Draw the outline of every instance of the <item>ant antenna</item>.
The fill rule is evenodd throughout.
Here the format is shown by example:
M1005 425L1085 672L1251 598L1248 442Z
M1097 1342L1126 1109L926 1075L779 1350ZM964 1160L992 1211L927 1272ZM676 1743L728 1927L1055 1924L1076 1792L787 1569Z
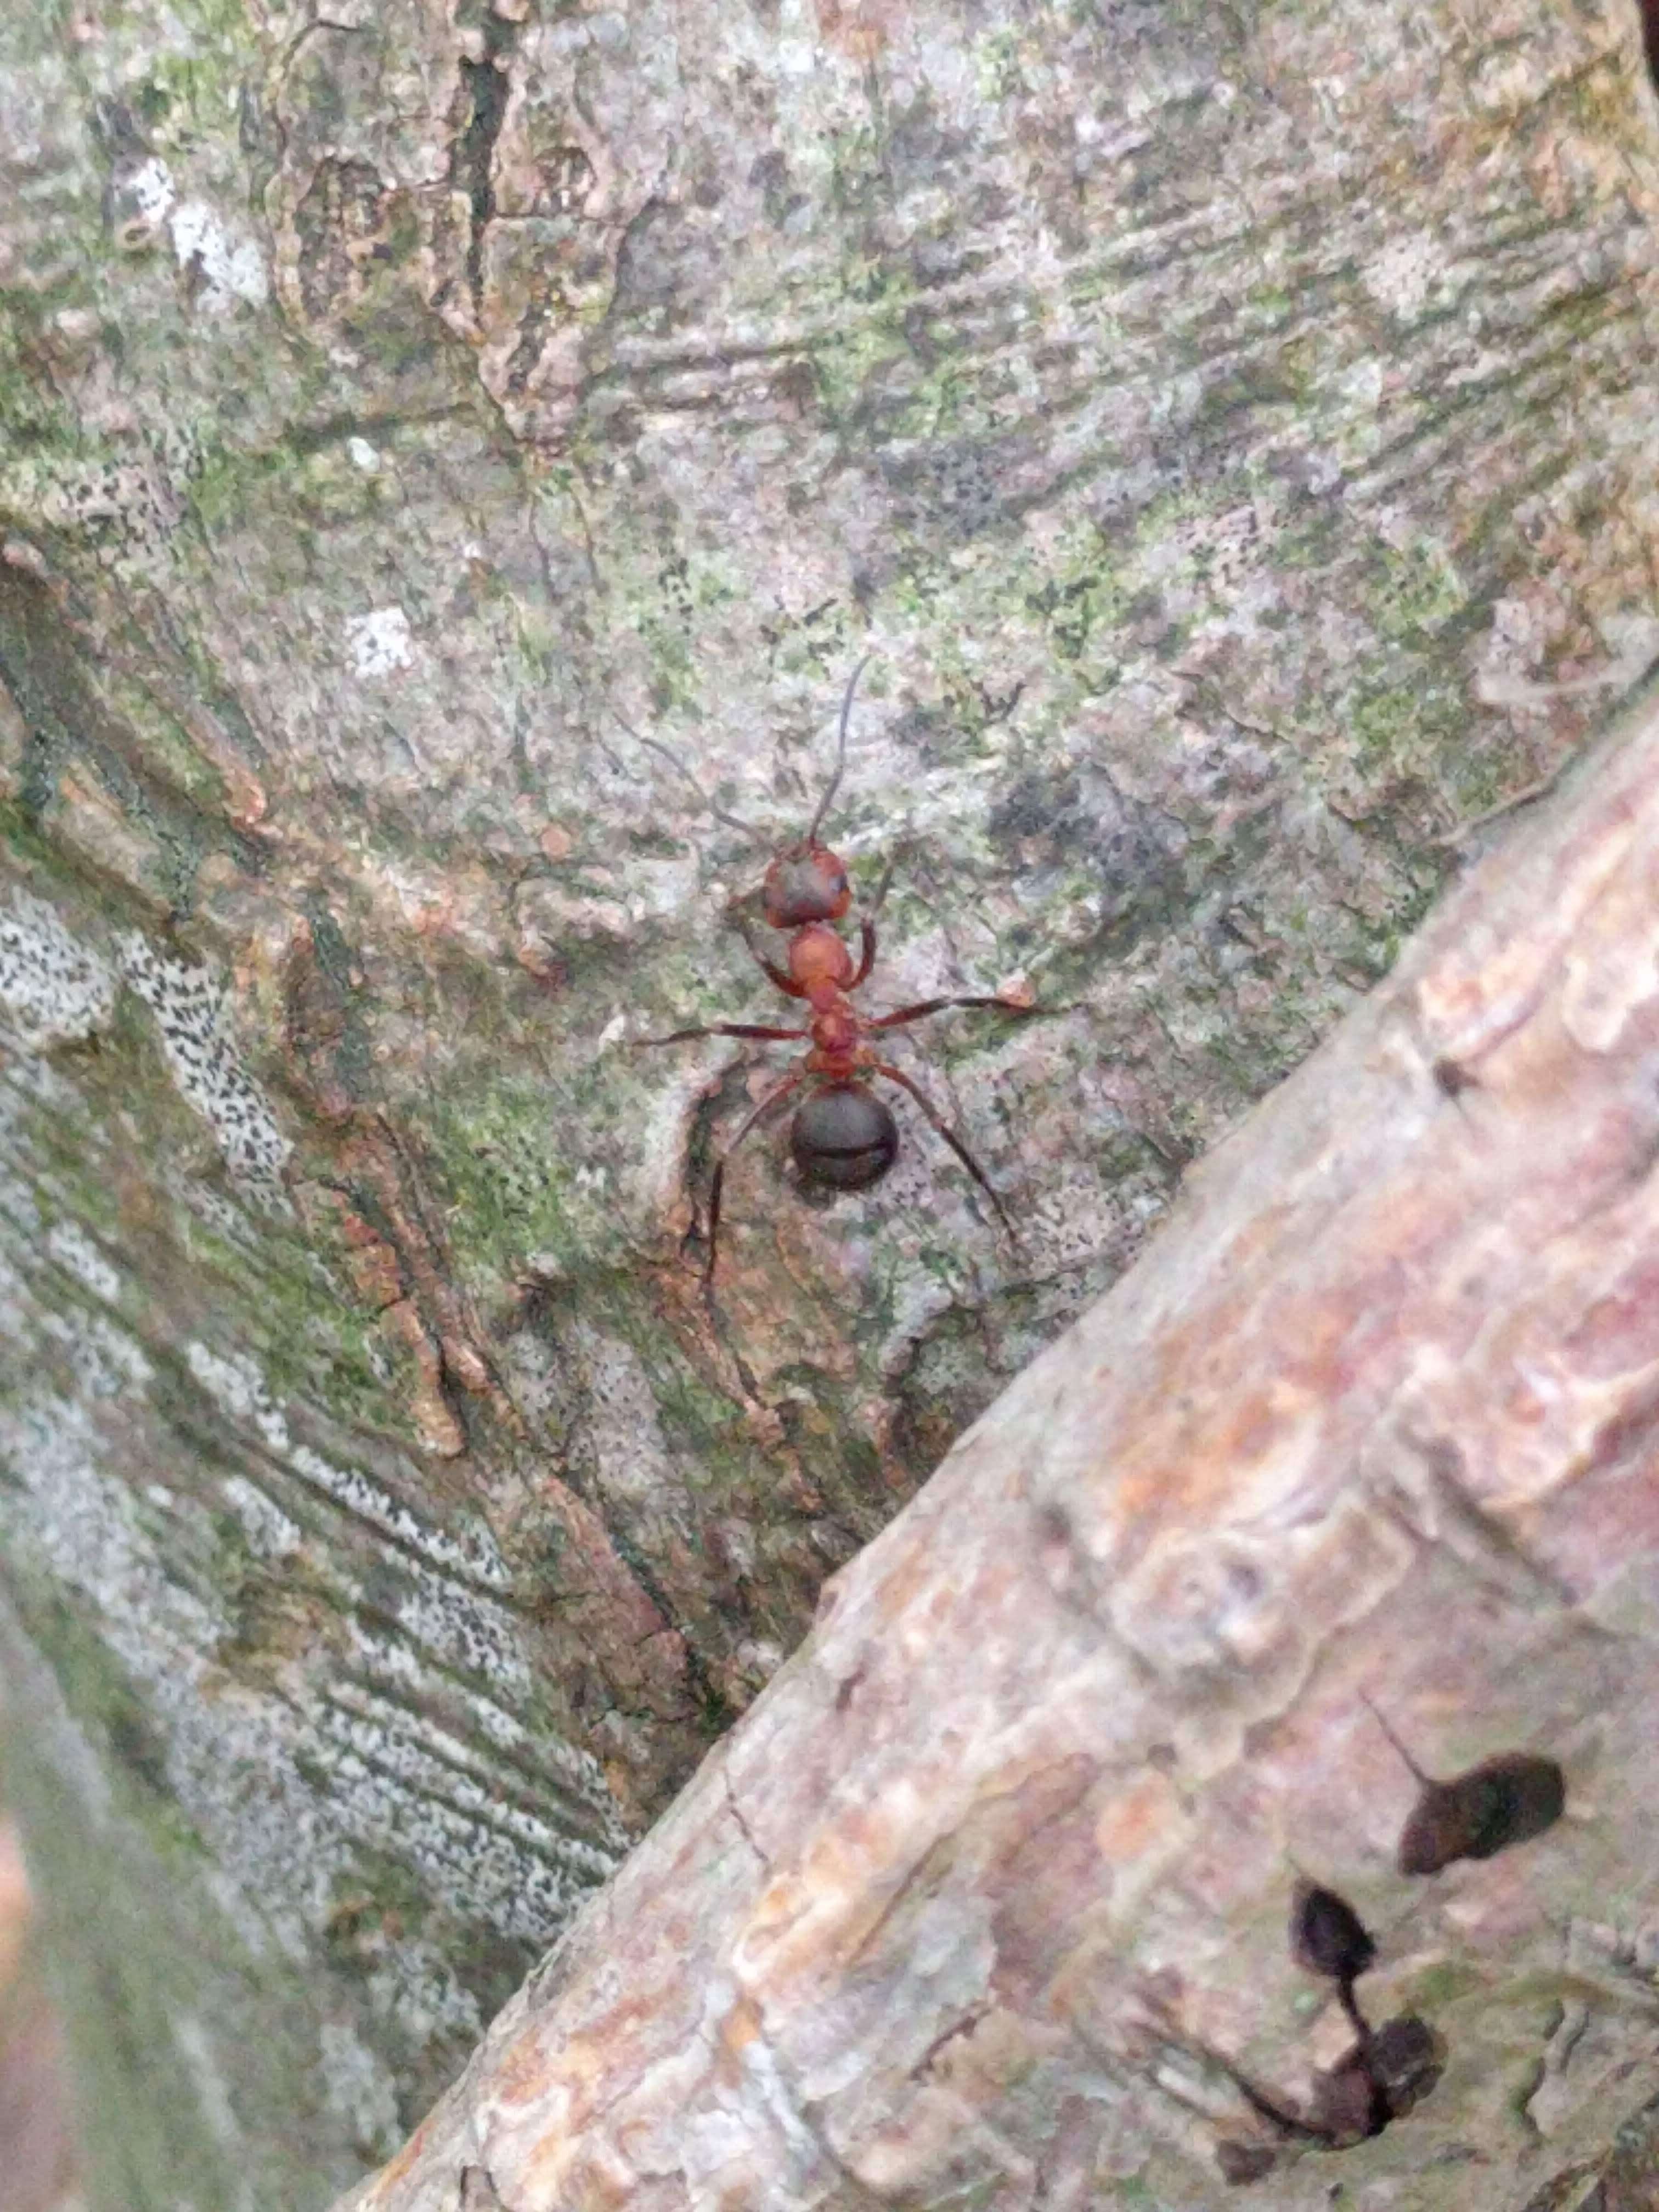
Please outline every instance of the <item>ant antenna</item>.
M844 767L849 714L857 684L864 669L874 655L867 653L854 667L846 690L840 713L838 744L836 765L806 834L806 842L809 846L816 843L819 829L841 780Z
M1394 1729L1368 1694L1363 1691L1358 1692L1359 1698L1415 1779L1425 1787L1434 1787L1431 1778L1422 1770Z
M690 788L708 814L714 819L735 830L752 842L758 842L754 827L717 805L692 771L673 750L659 740L637 732L611 707L609 712L636 744L653 752L666 762Z

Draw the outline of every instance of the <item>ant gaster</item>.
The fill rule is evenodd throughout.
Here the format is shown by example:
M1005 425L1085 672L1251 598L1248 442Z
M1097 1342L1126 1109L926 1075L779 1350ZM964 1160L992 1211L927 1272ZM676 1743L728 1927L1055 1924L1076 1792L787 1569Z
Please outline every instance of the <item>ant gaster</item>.
M790 1148L804 1182L830 1190L860 1191L878 1182L893 1165L898 1149L898 1127L890 1108L871 1089L869 1078L878 1078L906 1091L987 1197L1006 1229L1010 1226L1000 1200L971 1152L910 1077L878 1055L870 1036L953 1007L992 1009L1022 1017L1039 1009L999 995L951 995L914 1003L872 1018L855 1009L849 996L869 978L877 955L877 933L872 915L860 918L859 959L835 926L848 913L854 896L845 862L819 840L819 830L844 770L849 712L868 654L854 669L842 702L836 765L805 836L775 854L766 871L759 897L766 923L789 937L783 966L750 943L750 949L770 981L789 998L805 1000L811 1017L805 1029L724 1022L683 1029L642 1044L668 1044L717 1036L771 1042L811 1040L803 1066L769 1091L748 1115L715 1162L709 1189L705 1288L713 1283L726 1164L744 1139L786 1099L805 1088L791 1121Z

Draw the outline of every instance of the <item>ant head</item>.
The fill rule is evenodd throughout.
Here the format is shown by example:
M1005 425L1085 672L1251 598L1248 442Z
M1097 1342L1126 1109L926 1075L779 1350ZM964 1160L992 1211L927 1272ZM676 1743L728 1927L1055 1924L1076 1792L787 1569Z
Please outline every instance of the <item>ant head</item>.
M811 923L833 921L845 915L852 902L852 891L845 864L834 852L810 839L780 854L768 866L760 898L768 925L779 930L793 930Z
M836 763L805 836L780 854L769 867L761 896L766 919L774 928L793 929L810 922L837 920L845 915L852 899L844 862L820 842L818 834L841 781L845 764L848 719L858 682L872 655L866 653L852 672L841 705ZM637 744L662 757L690 787L714 818L753 840L755 828L718 805L678 753L655 738L633 731L612 708L613 715Z
M842 1190L863 1190L881 1179L891 1167L898 1150L898 1129L891 1111L863 1085L850 1082L829 1085L809 1096L793 1117L790 1139L792 1152L805 1181L820 1187Z

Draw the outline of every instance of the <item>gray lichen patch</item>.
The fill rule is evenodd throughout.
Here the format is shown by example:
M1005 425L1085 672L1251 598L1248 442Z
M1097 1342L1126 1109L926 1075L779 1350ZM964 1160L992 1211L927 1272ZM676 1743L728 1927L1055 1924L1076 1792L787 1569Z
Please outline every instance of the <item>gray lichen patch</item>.
M385 2060L360 2038L349 2021L325 2021L319 2035L319 2070L323 2098L329 2110L346 2124L353 2146L368 2160L388 2157L398 2141L400 2116L396 2081Z
M120 942L121 973L155 1017L167 1063L185 1099L210 1125L234 1185L272 1212L288 1209L281 1173L290 1148L266 1100L241 1063L230 1033L224 988L208 969L158 953L136 932Z
M40 1050L58 1043L84 1041L108 1023L113 1006L117 978L108 962L72 937L55 908L21 888L13 888L8 905L0 911L0 1006L27 1049Z
M263 1938L293 1955L319 1938L340 1892L361 1882L361 1853L396 1860L426 1904L426 1930L400 1973L389 1951L374 1966L387 2002L432 1979L432 1914L527 1952L556 1934L582 1895L613 1866L624 1837L599 1769L538 1724L528 1652L512 1615L476 1587L371 1537L356 1508L375 1512L407 1542L421 1531L377 1491L297 1446L285 1452L294 1474L276 1489L256 1458L224 1482L222 1525L168 1477L168 1425L141 1370L103 1382L84 1375L85 1402L9 1383L0 1413L0 1514L11 1579L27 1619L63 1674L71 1652L52 1622L52 1591L82 1617L76 1649L96 1658L106 1687L87 1676L69 1694L83 1726L118 1728L166 1834L191 1834L221 1878L252 1900ZM312 1607L313 1634L262 1657L246 1640L252 1626L277 1620L255 1600L275 1579ZM444 2016L380 2021L410 2053L477 2022ZM356 1533L331 1559L316 1514L325 1475ZM155 1472L140 1495L131 1494L107 1466L137 1449ZM268 1413L261 1441L272 1452L282 1441Z
M11 1055L0 1085L0 1528L13 1601L59 1680L91 1762L108 1766L118 1821L137 1823L183 1890L204 1882L216 1910L234 1910L249 1951L291 1960L331 1946L342 1977L334 2012L404 2093L431 2094L534 1954L616 1862L627 1834L598 1762L564 1735L502 1551L476 1510L444 1520L420 1509L417 1475L380 1443L366 1461L326 1419L281 1405L251 1354L191 1337L214 1311L212 1282L264 1283L309 1329L327 1315L327 1285L288 1279L287 1230L191 1176L179 1151L134 1211L131 1091L102 1093L125 1048L113 1034L98 1058ZM319 2123L319 2155L346 2130L351 2156L372 2156L392 2125L381 2094L378 2136L359 2137L360 2100ZM171 1206L197 1270L170 1264L142 1291ZM222 2069L234 2108L244 2095L230 2052L214 2043L187 2077ZM331 1936L344 1897L356 1898L350 1941ZM185 1013L211 1021L213 994L185 992ZM225 2015L216 1999L179 2015L216 2025ZM186 1110L163 1084L160 1127ZM204 1026L206 1078L222 1074ZM88 1205L76 1165L105 1202ZM295 2114L313 2094L289 2086Z

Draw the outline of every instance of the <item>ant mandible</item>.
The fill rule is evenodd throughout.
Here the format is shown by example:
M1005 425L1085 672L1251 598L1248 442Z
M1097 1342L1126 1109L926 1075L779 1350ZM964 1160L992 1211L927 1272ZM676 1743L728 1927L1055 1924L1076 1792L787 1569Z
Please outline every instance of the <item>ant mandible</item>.
M744 937L768 979L787 997L807 1001L811 1017L807 1028L729 1023L690 1027L640 1042L652 1047L714 1036L773 1042L811 1040L803 1065L761 1098L715 1161L710 1187L704 1289L713 1285L726 1166L743 1140L784 1101L806 1086L791 1121L790 1148L804 1182L828 1189L854 1192L869 1188L888 1174L898 1152L898 1128L890 1109L872 1090L868 1078L880 1078L906 1091L986 1195L1005 1229L1012 1231L1000 1200L972 1153L909 1076L878 1055L867 1038L952 1007L992 1009L1023 1018L1041 1009L1000 995L951 995L915 1002L872 1019L854 1007L849 995L866 981L875 963L878 935L871 915L860 917L860 952L855 967L850 947L833 925L847 915L854 898L845 863L817 836L844 769L849 714L866 654L852 672L842 702L836 766L805 836L776 854L767 868L759 898L769 926L790 936L781 968Z

